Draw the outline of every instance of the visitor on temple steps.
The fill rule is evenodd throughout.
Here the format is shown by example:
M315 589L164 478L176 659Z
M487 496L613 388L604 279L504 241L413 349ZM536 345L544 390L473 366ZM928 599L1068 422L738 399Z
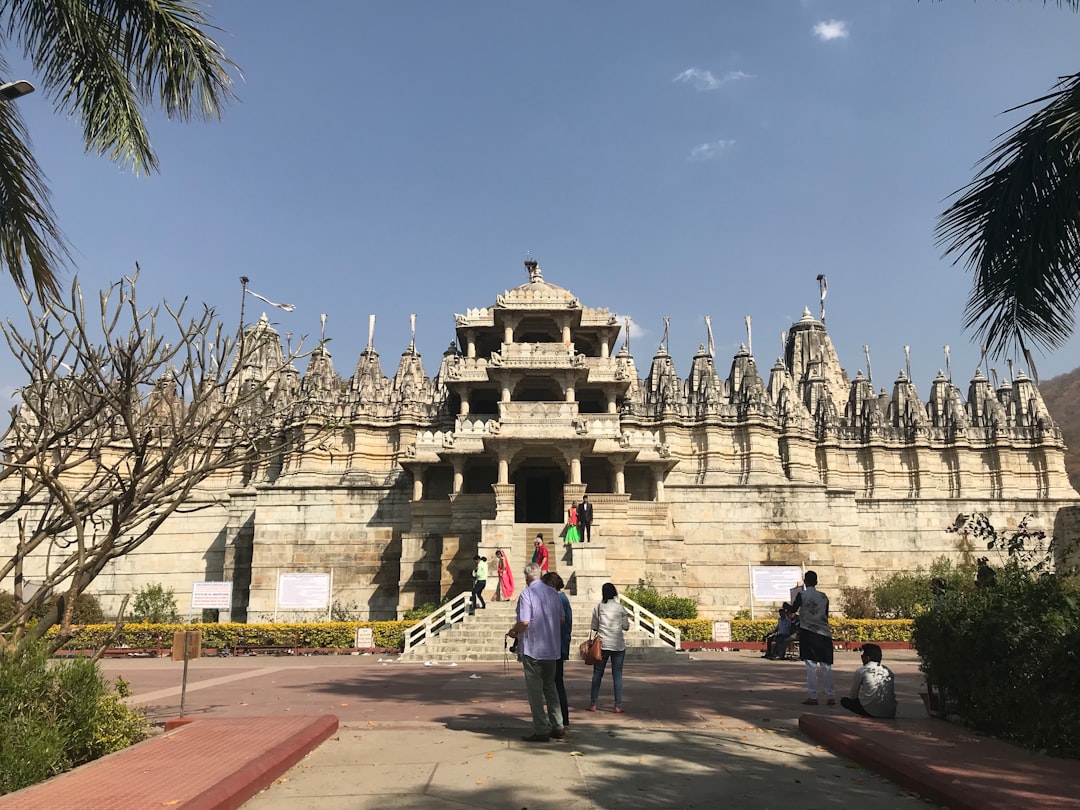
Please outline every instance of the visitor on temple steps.
M533 729L531 734L521 737L525 742L545 742L552 738L561 739L565 737L558 694L555 683L555 676L561 648L560 627L563 617L562 605L556 591L541 581L542 569L535 563L531 563L524 568L526 584L517 601L516 622L507 633L510 638L519 640L519 653L524 672L526 689L532 717Z

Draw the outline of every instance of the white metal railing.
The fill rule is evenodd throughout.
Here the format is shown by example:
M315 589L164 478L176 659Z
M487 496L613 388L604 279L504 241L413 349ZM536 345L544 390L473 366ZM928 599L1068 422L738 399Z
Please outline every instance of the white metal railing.
M404 638L404 653L434 637L445 628L462 621L467 614L471 592L463 592L427 616L422 622L407 629Z
M636 628L649 635L662 641L677 650L681 649L681 630L669 624L631 599L619 593L618 599L628 610L631 626Z

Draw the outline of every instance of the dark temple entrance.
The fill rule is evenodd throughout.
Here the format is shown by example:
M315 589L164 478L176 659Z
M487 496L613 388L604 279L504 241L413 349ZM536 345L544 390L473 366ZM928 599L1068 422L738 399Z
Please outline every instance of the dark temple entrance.
M563 488L565 481L565 475L562 469L551 461L530 461L521 465L511 477L511 483L515 484L515 523L558 523L563 521L562 512Z

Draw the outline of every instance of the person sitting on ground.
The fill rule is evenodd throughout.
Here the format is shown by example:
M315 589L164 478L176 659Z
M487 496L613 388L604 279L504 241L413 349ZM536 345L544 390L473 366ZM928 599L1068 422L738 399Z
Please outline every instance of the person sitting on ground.
M781 660L785 657L788 644L792 631L792 622L790 617L791 605L786 601L778 611L779 615L776 627L765 638L766 646L765 659Z
M882 664L882 650L878 644L863 644L862 649L862 665L854 674L849 697L841 697L841 706L861 716L883 719L894 718L896 714L895 681L893 673Z

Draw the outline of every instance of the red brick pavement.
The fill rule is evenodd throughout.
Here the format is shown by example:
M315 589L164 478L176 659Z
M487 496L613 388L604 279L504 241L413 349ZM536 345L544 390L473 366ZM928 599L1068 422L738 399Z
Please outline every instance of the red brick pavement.
M925 718L899 718L895 720L874 720L851 715L804 714L799 719L799 730L832 750L942 805L955 810L1005 810L1009 808L1036 810L1080 807L1080 784L1077 761L1049 757L1021 749L989 737L979 736L944 721Z
M338 730L338 718L328 715L319 717L266 717L221 719L202 719L57 777L46 782L0 798L0 810L135 810L181 806L187 810L234 810L261 790Z

